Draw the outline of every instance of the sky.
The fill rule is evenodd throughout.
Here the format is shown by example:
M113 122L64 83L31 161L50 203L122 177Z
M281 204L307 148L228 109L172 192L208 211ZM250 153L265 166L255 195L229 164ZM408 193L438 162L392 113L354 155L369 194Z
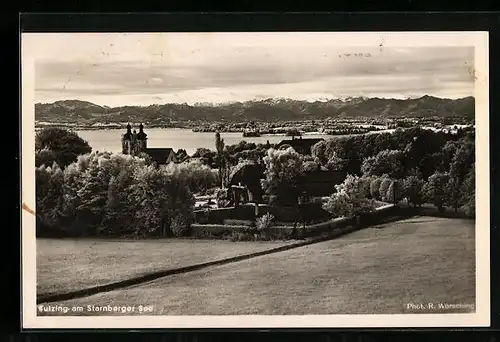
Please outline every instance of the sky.
M73 34L46 35L38 39L29 52L35 61L35 101L47 103L59 100L76 99L107 106L142 105L173 103L222 103L271 98L286 98L309 101L362 96L367 97L406 98L427 95L448 98L474 96L474 46L446 44L446 40L426 46L426 40L419 36L409 37L399 36L399 40L384 41L384 37L364 40L351 35L347 37L334 33L238 33L132 34Z

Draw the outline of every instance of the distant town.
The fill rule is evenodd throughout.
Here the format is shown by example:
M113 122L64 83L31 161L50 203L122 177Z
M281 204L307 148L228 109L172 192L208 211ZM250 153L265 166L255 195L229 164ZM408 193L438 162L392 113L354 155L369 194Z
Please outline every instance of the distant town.
M385 118L379 119L367 118L345 119L331 118L320 120L285 121L280 123L258 122L229 123L225 122L203 121L173 121L168 124L156 124L145 121L144 124L150 128L171 128L190 129L194 132L225 133L242 133L242 137L273 135L299 136L305 134L345 135L352 134L362 134L399 128L420 127L436 130L453 131L458 127L473 126L474 120L461 117L436 117L425 118ZM35 125L37 129L44 127L56 127L77 130L95 130L122 129L129 122L96 123L89 125L84 125L77 123L65 123L57 122L35 121Z

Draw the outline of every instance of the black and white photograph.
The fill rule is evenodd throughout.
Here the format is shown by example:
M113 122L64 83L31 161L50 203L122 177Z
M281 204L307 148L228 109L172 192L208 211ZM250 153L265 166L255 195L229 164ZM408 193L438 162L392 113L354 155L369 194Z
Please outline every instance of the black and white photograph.
M22 246L23 327L28 328L240 328L367 327L433 327L488 326L490 318L489 229L488 36L487 32L303 32L23 33L22 40Z

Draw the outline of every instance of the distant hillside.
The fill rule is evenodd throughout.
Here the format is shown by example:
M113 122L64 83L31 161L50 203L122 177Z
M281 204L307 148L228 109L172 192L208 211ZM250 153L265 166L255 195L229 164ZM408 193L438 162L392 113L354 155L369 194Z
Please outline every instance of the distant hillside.
M239 102L221 105L198 105L176 104L153 105L145 107L135 106L127 106L111 108L83 101L73 100L59 101L47 104L37 103L35 107L35 120L56 123L75 123L84 124L126 122L142 122L152 124L168 123L172 120L177 121L217 121L224 120L232 122L241 121L271 121L319 119L331 117L359 118L364 117L448 117L453 116L469 118L474 118L475 111L474 97L468 97L455 100L438 98L430 96L424 96L420 98L403 100L395 99L373 98L351 98L344 100L335 100L310 102L285 99L269 99L258 101Z

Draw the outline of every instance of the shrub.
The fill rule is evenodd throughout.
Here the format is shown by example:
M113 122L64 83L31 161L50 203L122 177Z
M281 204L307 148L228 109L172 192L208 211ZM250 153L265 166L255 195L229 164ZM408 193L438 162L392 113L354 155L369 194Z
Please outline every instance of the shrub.
M371 193L371 185L372 181L376 179L378 177L370 176L363 176L360 178L363 194L364 192L364 197L369 198L367 199L372 199L373 197Z
M77 161L67 166L64 170L42 166L36 170L37 206L37 219L40 223L38 232L42 237L45 233L43 227L55 228L63 235L96 235L103 234L113 236L135 235L139 237L152 234L156 235L171 223L167 219L182 215L184 223L179 216L175 224L181 227L192 221L194 198L182 179L176 174L169 174L166 170L148 165L142 159L122 154L112 154L103 152L80 156Z
M177 214L171 220L170 224L170 228L172 232L175 236L180 237L188 235L190 228L190 223L186 216L185 215Z
M369 211L373 209L373 201L368 200L365 196L364 181L357 176L348 175L342 184L336 185L336 192L330 196L327 202L323 206L324 209L335 216L340 216L351 217L363 211Z
M216 186L218 181L218 176L209 166L205 165L199 160L191 160L191 161L180 163L171 163L165 166L167 173L173 176L181 182L187 185L190 190L194 193L203 192Z
M50 155L45 152L41 155L38 156L38 163L44 164L49 159L56 161L59 166L63 168L75 161L79 155L87 154L91 152L91 148L87 142L80 137L74 132L60 128L50 127L40 130L35 137L35 150L38 152L45 150L51 151Z
M375 199L380 200L381 198L379 190L383 179L378 177L379 178L374 178L370 183L370 193L371 197Z
M416 175L409 175L403 182L403 195L408 199L408 203L412 203L414 207L419 206L423 203L423 196L422 189L425 182Z
M364 160L361 167L361 170L364 175L369 175L380 176L384 174L387 174L392 177L399 177L403 175L404 171L404 166L403 162L404 158L404 153L399 150L385 150L380 152L375 156L369 157Z
M226 208L231 206L233 202L232 194L230 190L228 189L219 189L217 192L216 197L217 207L220 208Z
M475 217L475 203L476 198L475 175L475 164L472 164L471 168L464 181L461 188L462 202L464 203L463 208L468 216Z
M250 233L251 232L235 231L231 231L230 235L229 236L230 241L236 242L241 241L251 241L256 240L256 234Z
M403 198L403 186L402 181L398 180L393 180L390 184L385 197L387 201L387 202L396 204L397 203Z
M303 156L298 153L291 148L280 150L269 149L266 156L263 159L266 167L265 172L265 179L262 180L262 187L265 193L270 196L276 196L274 200L276 204L290 205L294 205L298 203L298 198L300 194L300 178L303 174Z
M389 178L382 178L382 181L381 181L379 190L380 198L382 201L386 202L388 201L387 196L387 192L392 182L393 181Z
M256 227L259 232L265 232L271 227L272 227L274 219L275 219L273 215L269 213L267 213L262 216L256 219Z
M423 193L426 200L436 206L439 211L443 211L445 203L446 203L447 187L449 179L449 174L437 172L430 176L428 180L425 184L423 188Z

